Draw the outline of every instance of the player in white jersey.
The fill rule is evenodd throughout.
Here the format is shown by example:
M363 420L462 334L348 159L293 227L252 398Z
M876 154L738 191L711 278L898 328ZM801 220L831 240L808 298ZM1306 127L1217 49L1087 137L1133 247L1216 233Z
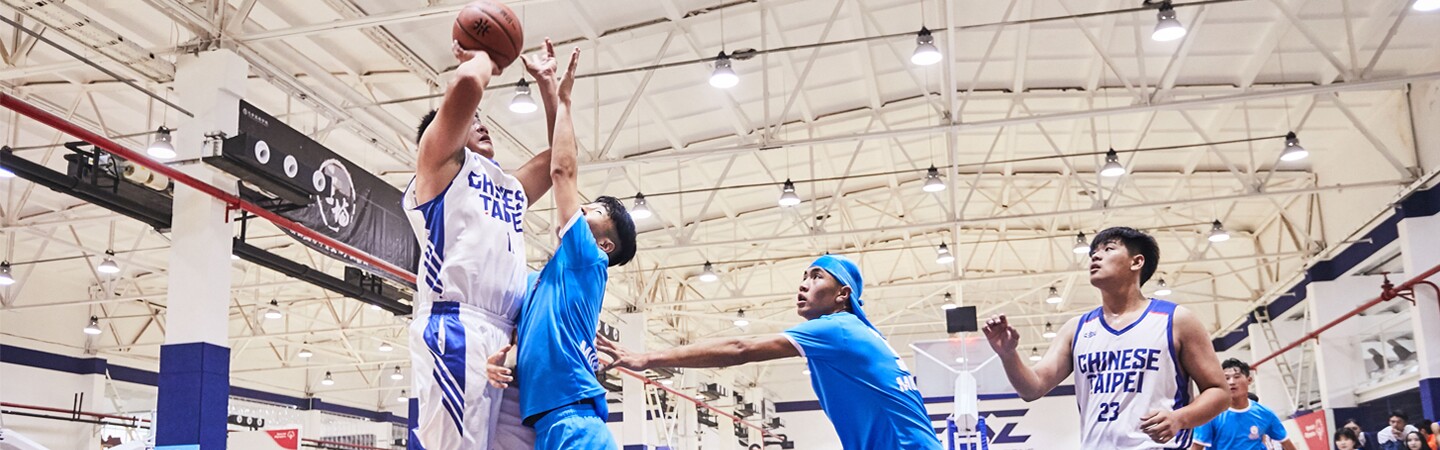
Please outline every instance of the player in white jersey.
M410 412L412 429L407 444L411 450L480 450L488 448L530 448L534 433L520 424L517 394L489 387L484 374L485 357L509 344L526 287L527 268L522 218L528 206L550 189L549 150L540 153L510 174L495 163L492 139L476 113L486 85L499 70L484 51L467 51L452 42L452 51L460 62L437 110L430 113L420 124L416 176L405 192L404 205L421 247L414 315L409 331L414 394ZM542 93L554 88L554 58L525 61ZM546 112L553 129L554 105L546 98Z
M1089 274L1091 284L1101 291L1102 306L1066 322L1043 358L1032 367L1025 364L1017 351L1020 334L1002 314L988 320L983 331L1000 358L1010 382L1023 399L1030 402L1045 395L1074 372L1074 384L1081 417L1080 448L1115 450L1170 448L1189 448L1192 429L1211 420L1229 405L1224 380L1213 346L1203 324L1188 309L1166 301L1146 298L1139 288L1154 274L1159 260L1159 248L1152 237L1132 228L1118 227L1098 232L1091 244ZM1198 387L1199 395L1192 396L1191 381Z

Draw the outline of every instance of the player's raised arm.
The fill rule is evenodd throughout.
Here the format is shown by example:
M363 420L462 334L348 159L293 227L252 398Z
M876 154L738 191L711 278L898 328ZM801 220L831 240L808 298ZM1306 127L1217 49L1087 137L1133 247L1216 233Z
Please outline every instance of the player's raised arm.
M419 141L415 182L416 204L423 204L438 195L458 173L463 162L463 149L469 135L476 125L476 112L486 87L496 69L487 52L466 50L452 40L452 52L460 62L442 98L434 120L425 130Z
M637 354L632 354L608 340L597 340L597 350L610 355L614 360L605 369L620 367L637 371L663 367L694 368L707 368L726 367L781 358L802 356L799 351L790 340L779 334L771 337L722 339L682 346L666 350Z
M1028 366L1021 358L1017 350L1019 338L1019 332L1009 324L1005 315L998 315L988 320L982 330L993 349L1000 358L1008 378L1017 393L1025 401L1033 401L1044 396L1073 372L1071 344L1079 318L1073 318L1065 323L1042 359L1033 366Z
M559 80L557 78L557 62L551 41L547 38L540 52L521 59L527 71L535 81L534 92L542 99L547 121L547 145L553 145L554 134L558 102L556 97ZM551 187L550 165L552 156L549 148L534 156L513 173L523 186L529 205L534 205Z
M578 213L581 202L578 190L578 180L577 141L575 135L571 107L571 91L573 87L575 71L578 67L579 47L572 51L569 67L562 76L556 90L557 94L556 122L552 141L550 173L558 216L559 224L566 224ZM557 230L562 229L562 225L557 226Z

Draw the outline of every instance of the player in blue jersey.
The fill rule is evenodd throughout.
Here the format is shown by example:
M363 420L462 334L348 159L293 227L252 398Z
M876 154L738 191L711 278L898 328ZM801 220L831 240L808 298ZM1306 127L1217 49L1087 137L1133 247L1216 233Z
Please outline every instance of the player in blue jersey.
M1032 401L1045 395L1073 373L1077 400L1081 415L1080 448L1116 450L1189 449L1192 429L1211 420L1226 407L1223 377L1208 334L1200 320L1185 307L1164 300L1147 298L1140 288L1155 273L1159 260L1159 247L1151 236L1126 226L1101 230L1090 243L1089 282L1101 292L1101 306L1066 322L1041 360L1032 366L1026 364L1017 350L1020 334L1002 314L988 320L983 331L1002 364L1010 383L1023 400Z
M861 297L863 282L858 265L844 256L826 255L813 262L803 275L796 301L797 313L807 320L778 335L769 337L724 339L642 354L631 354L608 341L601 341L601 351L616 358L609 366L640 370L664 367L713 368L790 357L805 357L811 373L811 381L822 409L832 422L844 448L848 450L939 450L941 446L924 406L914 378L902 360L865 316Z
M1233 357L1223 362L1222 366L1229 389L1230 401L1229 409L1207 423L1196 428L1191 450L1200 450L1207 447L1218 450L1266 450L1270 448L1265 442L1266 438L1279 443L1284 450L1295 450L1294 444L1288 439L1287 432L1279 419L1272 411L1250 398L1249 387L1253 379L1250 365Z
M622 203L614 197L600 196L595 203L581 204L577 183L577 145L574 133L570 95L580 52L577 47L556 91L557 117L552 143L551 177L559 222L564 224L557 232L560 242L555 253L537 276L521 308L517 334L515 374L524 424L536 430L535 448L547 450L613 449L617 447L604 422L608 414L605 391L594 375L599 365L594 343L608 275L607 267L626 264L635 254L635 227ZM498 388L510 383L510 371L491 367L488 375ZM505 350L492 356L490 362L498 362L504 358ZM554 55L549 39L545 44L548 55Z

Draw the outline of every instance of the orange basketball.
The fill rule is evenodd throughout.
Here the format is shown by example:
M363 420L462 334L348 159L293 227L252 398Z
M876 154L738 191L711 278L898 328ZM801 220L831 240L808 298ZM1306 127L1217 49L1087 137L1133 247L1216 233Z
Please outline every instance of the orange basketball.
M460 47L469 50L479 50L487 52L498 68L502 70L516 60L523 50L524 38L523 29L519 19L510 8L498 1L488 0L477 0L463 7L458 14L452 30L452 38L458 42Z

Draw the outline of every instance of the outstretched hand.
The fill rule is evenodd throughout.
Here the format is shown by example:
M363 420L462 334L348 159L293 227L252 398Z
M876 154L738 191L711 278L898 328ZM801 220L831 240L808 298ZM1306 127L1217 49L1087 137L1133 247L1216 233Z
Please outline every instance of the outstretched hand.
M571 101L570 95L572 90L575 78L575 73L578 67L580 51L579 47L573 48L568 68L564 73L560 75L560 82L557 91L558 98L563 103L568 105Z
M1013 352L1017 349L1019 340L1019 333L1014 327L1009 324L1006 316L1002 314L993 317L988 320L982 330L990 345L997 353L1003 351Z
M545 84L559 81L556 77L556 72L558 68L558 62L555 56L553 45L548 37L545 41L541 51L530 55L523 59L524 65L526 70L535 80L537 84Z
M597 335L597 350L611 357L612 361L603 367L601 371L609 371L610 369L618 367L638 371L647 369L642 357L635 355L620 347L614 342Z
M487 358L486 374L490 384L497 388L503 389L509 387L509 383L513 381L513 372L512 368L506 367L505 363L508 352L513 348L513 345L508 345Z

